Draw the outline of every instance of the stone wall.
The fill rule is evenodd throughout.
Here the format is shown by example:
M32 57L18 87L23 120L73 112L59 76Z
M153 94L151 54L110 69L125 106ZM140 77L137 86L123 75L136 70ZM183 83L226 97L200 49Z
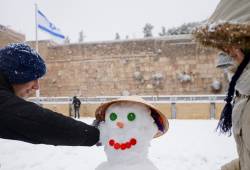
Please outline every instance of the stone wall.
M223 71L215 69L217 50L202 47L195 43L190 35L170 37L119 41L99 42L75 44L59 45L49 41L39 41L39 51L45 60L48 68L47 74L41 81L41 96L51 97L54 96L71 96L76 95L84 97L103 96L110 96L126 94L149 95L184 95L191 94L195 95L202 94L223 94L227 87ZM209 104L195 103L185 103L181 104L176 104L176 118L181 119L191 118L192 119L207 119L211 117ZM0 25L0 48L11 42L21 42L25 41L25 36ZM69 115L69 104L54 104L49 104L44 106L65 115ZM93 116L98 104L90 104L83 104L81 108L81 116ZM172 117L170 104L163 103L155 105L169 118ZM218 118L224 105L216 103L215 108L215 118ZM212 90L211 85L215 79L222 84L222 88L216 90ZM26 42L28 43L35 47L34 42Z
M140 95L160 95L207 94L224 93L226 83L224 79L224 75L222 71L215 68L217 51L212 49L207 49L200 46L195 43L190 35L167 38L144 39L121 41L102 42L61 45L52 45L48 42L42 42L39 46L39 51L46 61L48 68L48 73L41 82L41 96L71 96L75 95L84 96L106 96L121 95L125 93ZM211 89L211 84L216 80L222 83L222 88L216 91ZM187 76L187 80L182 82L181 78Z
M48 70L46 75L41 81L41 96L71 96L76 95L84 97L103 96L116 96L125 94L140 95L174 95L197 94L220 94L225 92L226 84L224 74L221 70L215 68L217 51L213 49L204 48L195 43L190 35L181 35L162 38L136 39L117 41L82 43L76 44L58 45L49 41L39 41L39 51L47 63ZM1 25L0 30L0 47L12 42L20 42L25 40L24 36ZM211 89L211 84L216 80L222 84L222 88L215 90ZM35 42L28 42L35 48Z
M8 28L2 25L0 25L0 48L3 47L9 43L20 42L26 41L25 40L25 36Z

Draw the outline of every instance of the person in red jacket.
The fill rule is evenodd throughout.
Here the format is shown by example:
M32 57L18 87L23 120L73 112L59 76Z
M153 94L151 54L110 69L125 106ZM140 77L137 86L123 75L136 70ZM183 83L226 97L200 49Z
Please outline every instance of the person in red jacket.
M18 140L35 144L63 145L74 146L91 146L96 144L99 140L100 131L97 128L63 115L44 108L34 103L24 100L34 90L40 89L38 79L45 75L46 71L46 66L43 60L36 51L26 44L22 43L17 43L8 45L0 50L0 138L7 139Z

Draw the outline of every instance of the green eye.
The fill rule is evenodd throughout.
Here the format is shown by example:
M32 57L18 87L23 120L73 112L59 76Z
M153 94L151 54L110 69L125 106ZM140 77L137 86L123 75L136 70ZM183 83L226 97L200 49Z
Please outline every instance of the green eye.
M110 115L110 120L113 121L117 119L117 117L116 113L112 112Z
M127 116L128 120L131 121L135 120L136 116L133 112L130 112Z

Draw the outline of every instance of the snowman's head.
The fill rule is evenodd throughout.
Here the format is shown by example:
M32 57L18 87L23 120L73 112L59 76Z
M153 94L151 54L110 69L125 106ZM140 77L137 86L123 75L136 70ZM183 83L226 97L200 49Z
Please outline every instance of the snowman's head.
M157 131L157 127L155 123L154 124L154 120L151 116L151 112L150 108L140 103L136 103L127 101L128 102L123 101L125 102L120 102L112 104L108 107L105 113L105 122L109 128L109 129L114 131L117 135L122 134L127 134L132 136L135 135L139 135L136 133L142 133L142 134L150 129L155 129L153 134L152 139L153 137ZM137 134L132 134L135 133Z
M148 103L140 97L130 96L122 97L122 98L105 103L98 107L96 111L96 119L100 122L99 126L100 132L100 141L105 147L105 152L109 161L114 162L133 162L139 160L143 160L147 158L148 148L150 145L150 141L155 137L159 137L167 131L168 127L168 122L165 116L152 105Z
M144 126L145 123L141 121L145 118L147 122L153 122L153 120L150 115L151 112L149 108L141 104L139 104L131 102L118 102L120 103L115 103L110 105L107 109L105 113L105 121L110 123L108 124L113 128L124 129L133 127L134 128Z
M165 115L154 106L143 99L137 96L125 96L113 101L107 102L98 107L95 114L96 118L97 121L100 122L104 121L109 124L110 128L119 128L120 130L130 128L131 126L141 128L149 125L148 122L152 122L153 120L154 125L156 125L158 130L154 136L154 137L158 137L162 135L167 131L169 126L168 121Z
M126 101L122 101L124 102L119 102L111 104L107 109L105 113L105 120L100 128L101 134L104 138L102 138L103 142L106 146L112 150L123 150L129 151L140 148L147 148L151 139L153 139L158 130L157 126L154 121L153 117L151 116L151 112L150 108L143 104Z

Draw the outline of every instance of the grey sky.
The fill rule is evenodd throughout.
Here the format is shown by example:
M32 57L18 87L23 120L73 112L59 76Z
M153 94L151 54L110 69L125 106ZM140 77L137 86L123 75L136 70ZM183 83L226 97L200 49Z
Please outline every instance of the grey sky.
M86 36L85 41L113 40L115 37L115 33L118 32L123 40L127 34L131 38L143 38L142 29L145 23L151 23L154 27L153 32L156 37L160 31L162 26L169 28L180 25L184 23L203 20L210 16L219 2L219 0L0 0L0 24L7 26L26 35L27 40L35 40L35 9L34 4L37 3L39 8L48 18L52 22L58 27L60 28L64 35L69 36L72 42L77 42L79 31L83 30ZM39 39L48 39L48 35L40 31L39 32Z

